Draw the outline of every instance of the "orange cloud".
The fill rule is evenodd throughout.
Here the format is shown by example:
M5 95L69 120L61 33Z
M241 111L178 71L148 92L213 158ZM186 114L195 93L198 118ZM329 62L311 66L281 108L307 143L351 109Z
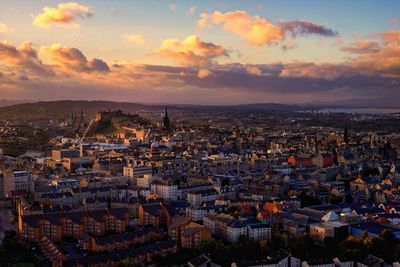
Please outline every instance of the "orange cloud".
M302 20L290 21L291 22L280 21L277 25L267 19L256 16L252 16L245 11L239 10L223 13L216 11L210 14L205 13L201 13L198 25L201 28L210 28L214 25L222 25L225 30L237 34L247 41L251 45L256 46L269 45L278 43L284 39L287 33L291 33L293 37L299 34L303 35L310 34L316 34L326 36L333 36L337 34L336 32L326 27Z
M45 75L52 74L52 71L46 68L46 67L38 57L36 51L33 47L31 43L24 43L18 48L6 41L2 41L4 42L0 42L0 62L7 66L14 67L14 71L25 75L30 74L41 75Z
M364 53L354 60L349 63L352 67L363 73L375 75L377 74L387 76L396 77L400 77L400 30L396 30L392 31L388 31L380 34L381 39L381 43L372 51L368 51Z
M248 66L245 66L245 68L247 72L247 73L257 76L261 76L262 74L261 68L260 70L258 67L250 65L246 65Z
M349 73L349 68L340 65L332 64L318 64L311 63L299 62L285 65L281 70L279 76L284 78L291 77L303 77L319 79L333 80L346 74Z
M208 65L214 62L216 58L223 56L227 56L227 52L224 47L214 44L210 42L205 42L201 41L199 37L195 35L192 35L185 38L182 42L176 39L167 39L163 41L161 47L156 50L153 54L169 58L176 60L179 64L184 65Z
M110 70L108 65L103 61L99 59L94 59L88 60L84 54L78 49L74 48L65 47L60 44L53 44L50 46L41 48L40 53L44 56L48 58L54 63L62 68L67 71L84 72L109 72Z
M341 50L345 52L348 52L357 54L374 53L379 51L380 46L379 42L371 41L359 41L349 46L345 46L341 47Z
M384 32L382 35L383 41L387 44L392 44L399 45L400 43L400 30L392 30L390 31Z
M138 34L123 34L122 37L124 41L129 43L140 44L144 43L144 37L142 35Z
M198 78L203 79L201 78L205 78L211 75L211 72L209 70L205 69L200 69L198 72Z
M211 27L212 24L221 25L226 30L237 34L246 40L249 44L257 46L279 42L284 38L284 31L266 19L263 19L258 16L251 16L245 11L235 11L223 13L216 11L211 14L202 13L201 18L198 23L198 26L202 28L207 27Z
M172 101L184 103L192 102L205 103L223 101L270 101L273 96L284 101L291 99L295 101L310 97L320 100L330 98L350 98L364 96L393 98L398 96L399 72L400 67L399 54L400 32L392 31L380 34L380 51L372 54L360 54L355 58L339 64L320 64L301 62L286 64L273 64L243 65L239 63L225 64L181 66L166 66L131 64L125 63L109 65L100 59L89 59L78 49L55 44L37 49L28 42L18 47L6 42L0 42L0 93L9 97L52 98L62 99L66 98L109 99L135 99L135 101ZM197 38L190 42L176 41L175 45L168 47L176 53L190 51L201 56L211 56L207 61L211 62L222 53L212 44L202 42ZM379 53L382 59L376 58Z
M61 3L57 5L57 8L45 7L43 8L42 13L36 16L33 21L33 25L40 27L47 28L53 25L79 27L79 24L75 23L76 18L87 18L92 16L92 13L89 7L73 2L69 2L67 3Z

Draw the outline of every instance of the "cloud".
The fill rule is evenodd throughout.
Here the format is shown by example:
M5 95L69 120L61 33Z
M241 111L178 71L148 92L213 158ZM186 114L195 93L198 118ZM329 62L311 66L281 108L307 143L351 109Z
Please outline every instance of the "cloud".
M37 55L37 51L33 47L31 43L24 43L18 48L6 41L2 41L4 42L0 42L0 62L4 64L9 67L12 67L15 73L26 73L38 75L49 75L53 74L51 70L47 69Z
M380 44L375 46L369 50L367 49L357 58L347 63L355 69L362 73L369 75L373 75L377 74L392 77L400 77L400 30L390 30L377 35L380 39Z
M216 11L211 14L202 13L198 24L199 28L210 27L214 24L218 25L222 24L224 29L237 34L246 40L250 45L260 46L266 44L271 44L280 41L284 38L284 32L280 28L273 24L268 19L263 19L258 16L251 16L245 11L240 11L236 11L223 13Z
M142 35L138 34L123 34L122 37L124 41L129 43L140 44L144 43L144 37Z
M170 10L174 13L177 13L177 5L174 3L169 5Z
M261 76L262 74L262 70L255 66L250 65L246 65L248 66L245 66L245 68L247 72L247 73L257 76Z
M347 74L351 73L348 67L341 65L324 63L326 64L317 64L313 63L297 62L298 63L287 64L283 66L279 75L280 77L287 78L289 77L294 78L306 77L308 78L317 79L334 80Z
M109 72L110 70L108 65L103 61L99 59L94 59L88 60L86 57L79 49L66 47L59 44L53 44L47 47L42 47L40 51L41 55L47 57L54 63L59 66L66 71L85 72Z
M7 42L0 42L0 70L2 74L0 86L0 94L15 98L70 99L101 99L125 101L129 98L139 102L212 103L274 102L299 103L299 102L358 98L369 97L392 99L398 98L398 87L400 83L400 77L394 75L399 68L395 63L395 53L387 58L391 62L379 61L375 58L375 54L393 52L399 42L397 31L392 31L379 34L381 50L373 54L355 54L356 57L337 64L318 64L310 62L298 62L283 64L262 64L252 65L236 63L232 64L210 64L206 65L184 64L177 66L163 66L122 63L118 64L108 64L100 59L89 59L77 48L66 47L60 44L36 48L28 42L17 47ZM221 52L209 52L211 46L200 46L203 42L197 39L195 43L202 48L195 48L196 54L206 54L217 55ZM193 51L194 45L183 45L186 41L176 41L178 48L174 46L174 51ZM369 61L365 58L372 57Z
M193 6L189 9L188 14L189 16L193 16L197 13L196 12L197 7L195 6Z
M48 7L44 7L41 14L36 16L33 21L33 25L44 28L48 28L53 25L75 27L79 27L79 25L75 22L78 17L82 19L91 17L93 15L91 10L89 7L73 2L69 2L67 3L62 3L58 4L56 8Z
M5 24L0 22L0 35L3 34L4 34L8 33L12 31L12 29L11 29Z
M394 17L389 20L387 21L391 24L398 24L400 21L398 18Z
M333 30L322 25L315 24L308 21L302 20L296 20L287 22L283 21L280 21L279 24L282 30L286 33L286 32L290 32L294 37L297 35L303 35L312 34L330 37L338 35L337 34L337 32Z
M385 44L388 45L399 45L400 43L400 30L390 30L381 34L382 37Z
M279 23L275 24L268 19L257 16L252 16L245 11L239 10L223 13L216 11L210 14L206 13L201 13L197 24L201 28L210 28L214 25L223 25L224 30L232 32L239 35L251 45L256 46L269 45L278 43L285 39L286 36L289 32L294 38L298 35L307 35L312 34L324 36L335 36L337 33L329 28L306 21L302 20L298 20L286 22L281 20Z
M207 77L211 75L211 72L209 70L205 69L199 69L198 73L197 77L198 75L198 78L202 79Z
M164 57L170 58L182 65L208 65L214 62L216 58L223 56L227 56L228 54L224 47L214 44L210 42L205 42L201 41L199 37L195 35L192 35L185 38L182 42L176 39L167 39L163 41L161 47L156 50L153 54Z
M341 49L342 51L356 54L375 53L379 51L380 47L380 43L379 42L371 41L359 41L349 46L342 46Z

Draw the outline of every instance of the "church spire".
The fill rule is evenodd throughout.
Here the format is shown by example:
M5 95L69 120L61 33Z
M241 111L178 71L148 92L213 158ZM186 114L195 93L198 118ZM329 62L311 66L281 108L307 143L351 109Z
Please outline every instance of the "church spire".
M169 131L170 127L170 119L169 121L167 106L165 108L165 113L163 121L163 126L164 130L165 130Z
M344 130L344 141L346 145L349 143L348 130L347 122L346 122Z

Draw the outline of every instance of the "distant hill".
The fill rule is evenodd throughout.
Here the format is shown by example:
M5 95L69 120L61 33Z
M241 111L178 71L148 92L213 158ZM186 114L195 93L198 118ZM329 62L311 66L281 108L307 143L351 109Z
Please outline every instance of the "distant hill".
M142 104L121 102L101 101L79 101L64 100L60 101L42 101L34 103L26 103L3 107L0 107L0 119L7 120L24 122L31 121L47 121L50 119L64 119L71 118L73 113L80 114L81 110L86 114L94 114L99 111L104 110L122 110L129 113L135 113L142 110L149 111L155 111L163 109L165 106L147 106Z
M13 100L1 99L0 102L0 107L12 106L13 105L25 103L32 103L36 101L32 100Z
M314 106L324 108L328 107L343 108L388 108L399 109L400 97L395 97L393 98L354 98L341 100L331 101L332 102L325 101L311 102L307 105Z
M34 103L25 103L2 107L0 107L0 119L5 120L24 122L39 121L47 122L50 119L55 119L62 120L71 118L72 114L80 115L81 109L87 117L87 114L93 115L99 111L120 110L126 113L155 112L163 112L165 105L148 105L136 103L104 101L90 101L80 100L76 101L70 100L61 100L59 101L42 101ZM211 106L189 105L168 105L170 110L178 109L181 110L201 109L214 110L238 110L251 111L255 110L264 111L297 111L306 109L305 107L290 105L270 103L257 103L253 104L236 105L224 106Z
M295 105L291 105L274 103L253 103L255 104L251 104L233 105L227 107L234 109L253 110L278 111L298 111L308 109L305 107L303 107Z

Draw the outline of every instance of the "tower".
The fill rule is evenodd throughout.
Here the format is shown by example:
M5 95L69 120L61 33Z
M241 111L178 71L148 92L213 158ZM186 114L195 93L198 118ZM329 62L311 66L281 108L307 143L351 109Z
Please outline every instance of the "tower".
M346 122L344 130L344 141L346 145L349 143L348 131L347 122Z
M170 129L170 120L169 120L167 107L165 107L165 113L163 121L163 126L164 130L169 131Z

